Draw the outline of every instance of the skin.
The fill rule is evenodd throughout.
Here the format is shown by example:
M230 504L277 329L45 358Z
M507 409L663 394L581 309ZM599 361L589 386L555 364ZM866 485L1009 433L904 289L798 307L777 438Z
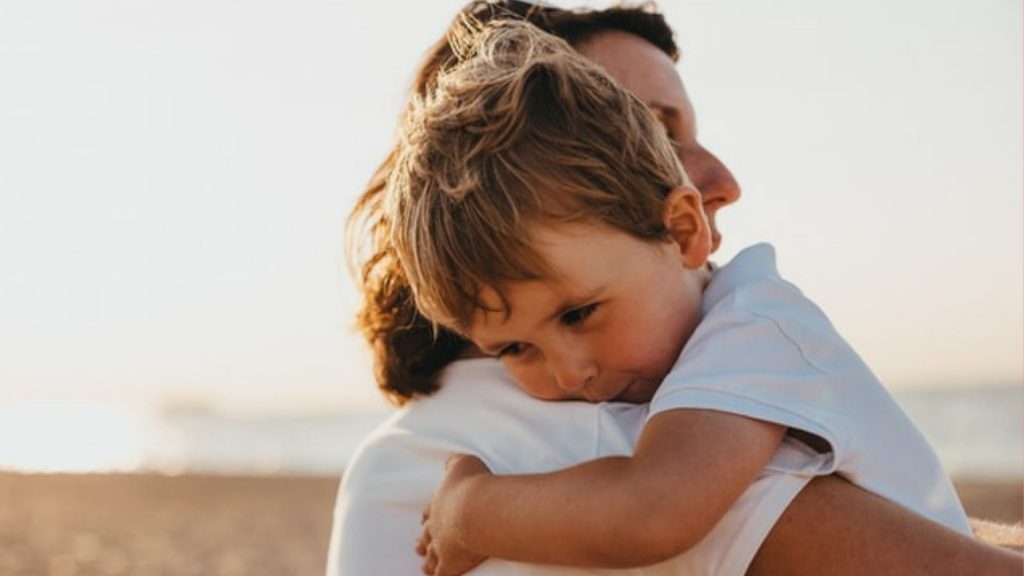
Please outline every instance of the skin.
M719 210L737 201L741 195L739 184L728 169L715 155L700 144L697 138L697 123L694 109L673 61L661 50L640 37L620 31L607 31L596 35L576 48L579 52L604 68L621 86L635 94L652 108L663 122L690 179L702 196L703 209L708 221L712 237L711 252L717 251L722 237L718 229L716 217Z
M764 574L864 574L866 569L878 574L962 574L967 573L1020 574L1024 568L1020 555L989 546L926 520L837 478L827 477L813 480L788 508L759 551L748 573L756 576ZM698 142L694 111L673 63L665 54L641 38L613 30L596 35L577 49L606 69L621 84L650 105L660 117L675 145L685 168L700 193L714 252L721 240L716 221L717 210L738 200L741 190L729 170ZM482 524L458 523L457 515L434 506L424 514L425 533L416 551L425 556L424 573L455 574L466 572L487 557L469 552L466 546ZM450 493L453 507L510 498L524 489L513 484L510 494L474 494L474 481L490 478L486 467L474 457L461 456L451 460L441 492ZM546 371L523 371L532 394L550 399L565 397L588 399L585 385L580 389L579 380L586 382L586 373L568 372L561 378L557 367L548 367ZM587 565L619 565L606 558L579 558L573 563ZM535 561L547 561L565 555L565 550L549 550ZM431 526L456 537L434 541ZM1019 546L1024 534L1018 527L1009 540ZM623 549L621 540L597 549ZM503 530L483 537L501 539L509 534ZM542 490L530 489L526 494L551 493L553 485ZM632 399L627 385L617 399ZM640 545L656 535L637 536ZM735 433L722 428L717 439ZM767 430L759 437L768 439L776 431ZM494 510L484 508L480 523ZM670 423L676 433L685 423ZM564 515L591 513L585 508ZM451 559L447 565L441 565L441 558ZM620 462L598 466L622 466ZM529 517L511 520L530 522Z
M702 146L697 139L697 123L695 111L673 61L659 49L642 38L620 31L607 31L596 35L582 45L577 46L577 50L601 66L618 82L646 102L658 115L676 146L681 161L692 182L702 195L704 208L712 233L712 253L719 248L721 237L715 216L720 209L737 201L741 195L741 189L731 172L713 153ZM1020 525L1008 526L972 518L972 525L980 539L1021 551L1024 547L1024 529ZM862 491L854 491L851 486L848 510L862 510L854 501L862 501ZM818 481L814 481L805 492L816 493ZM843 490L830 484L831 491ZM864 506L871 506L874 502L864 502Z
M717 211L741 198L741 189L731 172L713 153L702 146L697 139L697 123L695 111L673 61L659 49L640 37L620 31L608 31L597 34L576 49L600 65L621 85L635 94L655 110L676 146L681 161L692 182L702 195L704 208L712 233L712 253L719 247L721 239L716 220ZM972 526L980 539L1019 551L1024 550L1024 528L1020 525L1007 526L972 518ZM877 505L874 501L864 499L863 492L840 480L838 488L833 481L828 483L829 492L848 491L847 499L834 499L833 503L840 512L829 517L844 518L843 510L856 514ZM816 494L820 480L815 480L803 492ZM802 495L794 503L802 503ZM878 544L889 544L887 540Z
M661 381L675 363L685 342L700 321L702 292L710 276L704 264L709 242L706 225L702 223L700 247L692 247L691 266L683 264L679 245L672 241L649 243L599 224L571 224L554 227L537 226L531 233L547 263L560 274L555 279L514 283L502 287L511 308L506 316L498 292L485 288L480 295L487 309L477 311L469 336L482 352L499 357L518 384L531 396L549 400L563 400L649 402ZM700 217L700 197L693 189L679 189L677 198L686 204L687 222Z
M1018 576L1024 572L1024 557L1019 552L1019 526L1010 540L1012 550L975 540L939 524L927 520L895 504L832 476L815 478L787 508L766 538L747 571L747 576L771 576L813 574L828 574L832 576L861 576L865 574L901 576L961 576L965 574L984 574L992 576ZM428 532L417 546L417 552L425 557L424 574L463 574L487 558L469 553L460 547L445 549L443 544L433 543L436 551L428 555L428 548L432 543ZM489 475L486 466L476 457L461 455L448 460L448 473L440 489L447 490L452 486L467 485L474 478ZM439 572L438 559L447 555L453 560ZM424 523L432 520L429 508L424 517Z
M1024 572L1024 558L1021 554L975 540L939 524L925 520L901 507L835 477L820 477L811 482L790 505L779 519L762 545L747 572L748 576L774 576L792 574L828 574L832 576L860 576L864 574L883 576L927 576L976 574L1018 576Z
M634 567L658 563L688 550L708 533L768 463L786 432L783 426L723 412L685 409L662 412L645 425L632 456L601 458L549 474L491 476L475 459L459 459L434 497L424 523L425 572L444 575L461 573L483 557L497 557L524 562L597 567ZM653 243L598 223L534 225L529 234L554 277L500 286L509 308L503 310L496 290L483 291L484 307L474 318L467 334L481 350L498 355L521 387L532 395L553 399L650 401L701 319L702 294L710 277L706 265L712 237L697 191L682 186L667 194L662 218L671 238Z

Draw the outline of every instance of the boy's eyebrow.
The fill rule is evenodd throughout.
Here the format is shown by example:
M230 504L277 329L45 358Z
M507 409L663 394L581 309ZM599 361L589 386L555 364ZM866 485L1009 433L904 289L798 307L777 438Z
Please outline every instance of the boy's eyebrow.
M605 285L601 285L580 296L573 296L566 299L557 308L554 313L545 318L541 323L544 324L557 320L568 312L586 305L589 301L594 299L605 289Z
M580 296L573 296L566 299L558 306L554 312L540 321L537 326L532 327L535 330L552 321L556 321L568 312L586 305L590 301L594 299L605 290L606 285L601 285ZM511 343L504 341L493 343L484 343L474 340L474 344L487 355L496 355L503 349Z

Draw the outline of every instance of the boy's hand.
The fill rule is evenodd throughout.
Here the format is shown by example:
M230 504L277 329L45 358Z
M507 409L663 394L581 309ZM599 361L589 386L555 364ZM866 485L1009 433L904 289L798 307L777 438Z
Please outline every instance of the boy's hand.
M423 569L424 574L436 576L457 576L469 571L484 561L487 557L472 552L462 547L459 541L459 504L464 495L460 491L466 480L474 476L491 473L486 465L477 457L468 455L456 455L446 460L446 475L422 517L423 532L415 551L424 558Z

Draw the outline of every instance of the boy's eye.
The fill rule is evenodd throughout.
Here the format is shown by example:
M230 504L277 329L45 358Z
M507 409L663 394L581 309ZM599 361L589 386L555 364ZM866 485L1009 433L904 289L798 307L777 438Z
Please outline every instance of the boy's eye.
M497 358L508 357L513 357L521 354L525 346L521 343L516 342L508 345L501 349L497 354Z
M588 318L597 308L597 304L590 304L579 308L571 310L563 314L560 320L563 325L570 326L578 325Z

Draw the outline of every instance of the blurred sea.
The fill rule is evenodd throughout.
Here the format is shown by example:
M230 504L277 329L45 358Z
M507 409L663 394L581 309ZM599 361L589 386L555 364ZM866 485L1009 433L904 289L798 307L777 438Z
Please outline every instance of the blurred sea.
M107 472L116 471L173 473L339 475L363 437L388 415L385 411L286 415L230 416L199 408L178 407L154 412L132 410L100 404L34 402L0 405L0 469L36 472ZM902 389L892 393L929 440L952 476L961 480L1019 480L1024 477L1024 386Z

